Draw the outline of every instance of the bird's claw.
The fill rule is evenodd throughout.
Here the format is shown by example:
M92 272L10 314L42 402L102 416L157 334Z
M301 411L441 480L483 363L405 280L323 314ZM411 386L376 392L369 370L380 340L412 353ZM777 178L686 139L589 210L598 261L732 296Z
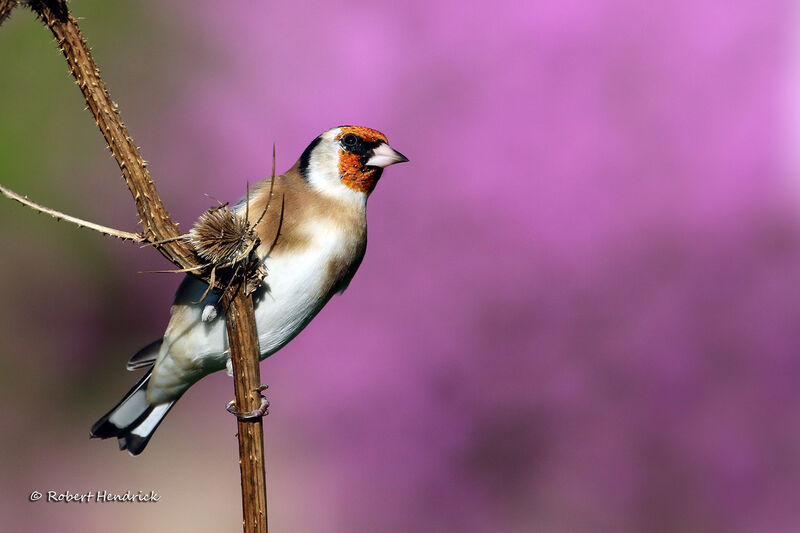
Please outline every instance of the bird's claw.
M239 420L248 421L259 419L269 414L268 408L270 405L269 401L262 395L260 393L268 388L268 385L261 385L261 386L253 390L253 392L258 392L261 399L261 405L256 410L248 412L240 412L235 410L235 400L230 401L226 406L226 410L237 417Z

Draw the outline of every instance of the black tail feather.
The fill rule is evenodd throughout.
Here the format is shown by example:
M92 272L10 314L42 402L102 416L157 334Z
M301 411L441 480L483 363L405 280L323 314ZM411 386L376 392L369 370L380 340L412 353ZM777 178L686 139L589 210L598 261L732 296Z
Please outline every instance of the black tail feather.
M152 371L148 370L132 389L126 394L118 404L96 422L91 429L91 437L104 439L114 437L118 438L120 450L127 450L132 455L137 455L143 451L155 431L176 401L158 405L152 405L147 402L147 386Z
M127 364L127 370L135 370L152 367L157 359L163 340L164 339L158 339L140 350L130 358Z

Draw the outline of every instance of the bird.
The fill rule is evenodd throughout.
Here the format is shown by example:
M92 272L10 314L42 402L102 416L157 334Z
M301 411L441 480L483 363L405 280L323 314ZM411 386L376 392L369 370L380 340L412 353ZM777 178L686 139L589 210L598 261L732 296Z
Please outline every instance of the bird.
M268 274L253 294L254 308L261 360L277 352L303 330L332 297L346 289L364 258L367 241L366 205L385 167L409 160L390 146L385 135L371 128L347 125L327 130L314 139L286 173L259 181L231 210L248 220L260 243L254 252ZM185 391L204 376L226 369L232 373L223 313L218 312L220 292L208 290L206 282L187 274L177 290L163 337L149 344L131 357L127 365L128 370L146 369L144 375L122 399L91 427L90 437L104 439L116 437L120 448L135 456L143 451L161 422ZM238 415L263 416L267 404L264 399L258 413L235 413L228 403L228 409ZM282 210L267 207L272 198L280 199Z

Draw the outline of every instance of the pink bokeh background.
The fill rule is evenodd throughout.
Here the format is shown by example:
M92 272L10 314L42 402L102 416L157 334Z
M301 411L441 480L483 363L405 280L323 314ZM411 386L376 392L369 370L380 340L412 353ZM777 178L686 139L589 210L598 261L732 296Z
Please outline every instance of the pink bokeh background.
M570 1L521 3L501 0L493 3L235 2L144 3L144 35L164 43L157 78L143 82L142 51L123 44L104 60L111 88L148 160L167 205L185 229L216 198L235 201L252 182L268 175L275 141L279 172L289 167L318 132L349 122L380 129L412 162L387 169L369 204L370 245L353 283L291 344L261 365L273 407L265 423L270 524L277 531L547 531L790 532L800 523L800 392L800 226L793 143L796 11L789 3ZM77 253L90 246L104 277L70 257L72 249L11 243L47 238L7 223L1 237L16 251L2 273L25 271L34 279L41 265L64 259L64 271L28 288L20 311L3 310L4 357L12 358L29 346L25 363L3 364L25 383L57 388L55 405L43 394L32 406L49 421L45 428L4 401L6 475L0 509L19 529L102 530L236 530L240 514L233 420L222 408L233 392L224 374L204 379L179 402L142 457L132 459L107 442L87 441L89 425L136 379L122 369L130 352L160 335L178 278L136 275L136 271L166 267L156 253L84 235ZM77 166L102 202L70 193L71 212L132 230L134 213L96 134L88 134L89 160ZM37 487L69 490L158 490L159 504L81 506L27 503L27 493ZM93 5L71 4L90 29ZM44 339L35 323L44 314L51 329ZM36 216L18 209L13 220L30 221ZM23 299L14 283L4 281L8 293Z

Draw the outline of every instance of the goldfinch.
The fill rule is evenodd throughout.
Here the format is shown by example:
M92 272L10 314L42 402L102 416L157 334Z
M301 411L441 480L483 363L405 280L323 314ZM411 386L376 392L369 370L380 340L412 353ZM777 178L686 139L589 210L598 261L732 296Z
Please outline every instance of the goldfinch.
M256 184L250 194L232 209L242 216L247 215L261 243L256 252L268 273L261 286L253 295L261 360L275 353L303 330L334 294L344 292L364 257L367 241L366 204L385 167L409 160L390 147L383 133L365 127L341 126L326 131L311 142L291 169L274 179L268 178ZM217 306L219 294L206 291L208 285L194 277L186 276L176 293L170 320L162 339L149 344L129 359L128 370L147 369L145 374L117 405L97 421L91 429L91 436L101 438L117 437L121 449L133 455L140 454L167 413L189 387L208 374L230 368L225 321ZM284 209L265 208L270 198L282 200Z

